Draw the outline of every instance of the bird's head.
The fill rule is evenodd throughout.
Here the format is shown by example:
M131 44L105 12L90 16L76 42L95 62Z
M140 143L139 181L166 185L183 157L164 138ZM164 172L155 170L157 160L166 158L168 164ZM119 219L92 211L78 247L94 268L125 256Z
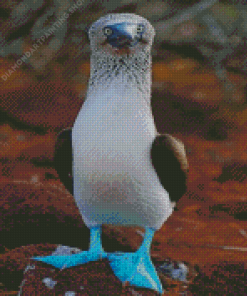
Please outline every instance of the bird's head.
M138 15L130 13L118 13L107 15L94 22L89 29L88 34L90 40L91 52L91 63L90 80L89 84L90 88L98 85L107 87L111 84L116 85L116 79L122 78L122 85L130 87L131 85L148 94L150 93L151 73L151 49L155 33L151 24L144 18Z
M89 30L89 36L92 52L96 52L102 54L110 56L133 56L139 52L143 52L150 53L152 44L155 33L154 34L154 29L150 23L144 18L138 15L130 13L117 13L115 14L110 14L102 17L94 23L91 26Z

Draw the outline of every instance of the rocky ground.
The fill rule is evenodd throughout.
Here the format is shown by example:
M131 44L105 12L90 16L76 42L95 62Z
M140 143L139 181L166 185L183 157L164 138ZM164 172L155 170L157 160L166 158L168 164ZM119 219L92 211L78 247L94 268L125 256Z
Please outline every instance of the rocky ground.
M188 190L178 203L173 214L155 235L152 246L152 257L167 295L247 295L246 283L247 222L247 146L246 135L247 129L246 74L243 70L244 52L240 50L224 62L228 79L236 86L226 94L225 89L207 60L186 54L192 48L178 50L157 42L154 47L152 107L158 131L169 133L184 141L187 151L190 168L188 182ZM83 103L90 69L86 36L80 38L83 46L82 55L78 61L73 63L73 56L78 56L78 45L67 43L61 48L56 59L48 48L49 39L44 43L41 51L35 53L30 60L31 65L22 65L5 80L0 80L0 278L0 295L31 295L76 295L115 295L155 295L155 292L130 287L127 283L123 286L114 276L106 260L73 269L58 271L43 264L30 262L32 256L50 254L61 245L84 250L88 248L89 232L83 223L72 197L61 183L53 165L54 147L57 133L62 129L73 125L74 120ZM143 229L103 226L103 245L107 251L135 251L142 241ZM92 15L74 15L71 19L72 29L82 19L89 23L106 12L94 7ZM14 55L0 58L0 76L5 75L18 58ZM1 18L0 27L5 35L11 34L20 27L18 21L13 29L6 19ZM186 23L186 27L177 27L174 39L182 37L183 28L199 30L197 23ZM32 44L31 39L25 34L22 55ZM12 11L15 4L6 4L0 11ZM125 10L133 12L142 8L132 6ZM46 56L46 63L42 66L38 60ZM150 7L142 10L143 15L150 13ZM30 22L39 16L30 13ZM158 13L159 4L151 13ZM72 253L78 249L69 249Z
M190 167L187 192L178 203L176 210L160 230L156 233L152 246L152 257L157 267L165 262L173 265L172 271L159 271L165 289L172 295L181 295L186 291L188 295L244 295L246 291L246 272L247 230L246 226L247 151L245 119L246 108L245 93L241 93L242 99L232 104L223 102L217 92L220 87L212 70L199 64L191 59L184 59L178 56L173 56L165 61L155 62L153 72L154 81L152 105L156 123L160 132L169 132L184 141L187 150ZM71 87L61 81L53 80L47 85L36 84L31 79L17 87L20 73L9 82L9 88L13 84L13 89L2 90L0 103L2 111L0 131L0 162L1 174L0 178L1 212L1 246L0 267L2 295L17 294L25 278L22 290L30 291L33 285L28 272L23 274L31 256L50 253L60 245L84 249L88 248L89 232L83 223L72 197L63 187L53 166L54 145L57 131L64 127L71 126L82 102L78 97L75 87ZM103 227L103 245L111 251L115 250L130 251L136 250L141 243L142 229L128 228ZM120 292L124 295L135 295L128 286L122 287L113 276L106 261L97 264L96 274L86 272L85 267L74 271L74 278L79 274L85 275L88 284L98 274L102 280L97 291L105 291L105 283L111 283L106 293L101 295L113 295ZM188 269L185 280L174 279L174 270L178 269L179 262L184 262ZM49 276L50 270L42 264L36 267L36 275L45 271ZM242 86L246 79L239 74L229 74ZM88 61L80 66L88 76ZM91 290L86 290L77 295L93 295ZM200 98L195 99L193 86ZM63 276L56 272L55 280ZM137 291L144 296L146 291ZM65 283L62 288L57 289L67 289ZM110 272L102 274L105 269ZM202 93L206 89L208 94Z

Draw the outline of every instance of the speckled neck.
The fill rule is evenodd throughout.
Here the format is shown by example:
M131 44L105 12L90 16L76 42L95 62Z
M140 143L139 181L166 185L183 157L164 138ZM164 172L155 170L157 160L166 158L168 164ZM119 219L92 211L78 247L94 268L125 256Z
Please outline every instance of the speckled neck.
M114 87L121 82L122 89L127 88L131 88L134 90L138 90L146 101L150 103L151 91L151 55L142 51L137 57L137 55L129 56L115 57L108 55L104 55L97 53L93 53L91 56L91 70L88 91L88 93L96 91L99 89L103 90L110 87Z

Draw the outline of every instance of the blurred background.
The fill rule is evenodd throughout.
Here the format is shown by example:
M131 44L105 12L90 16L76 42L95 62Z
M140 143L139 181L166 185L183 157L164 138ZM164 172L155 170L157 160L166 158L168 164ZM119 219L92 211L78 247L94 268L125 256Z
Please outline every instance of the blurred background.
M157 1L135 0L98 0L94 1L82 0L10 0L0 3L0 200L1 216L0 222L2 254L9 249L30 243L42 242L46 236L34 237L29 221L42 228L42 222L48 227L62 221L62 215L73 217L73 211L67 213L60 194L69 195L63 187L53 166L54 147L57 133L67 127L71 127L83 103L90 71L90 49L86 29L101 16L111 12L132 12L147 18L154 26L156 33L153 49L153 70L152 107L157 128L160 133L170 133L184 141L187 150L190 169L187 192L178 203L176 210L159 232L160 245L155 250L164 257L188 262L199 267L200 272L208 275L213 270L207 267L224 262L242 266L237 278L244 276L246 281L247 221L247 143L246 139L247 105L246 97L247 51L247 6L245 1L185 0ZM220 282L204 285L205 295L215 290L216 295L234 295L222 290L226 283ZM48 211L54 218L54 211L59 214L52 221L41 216ZM15 235L23 232L23 227L30 230L30 235ZM49 237L49 242L58 243L58 236ZM236 284L232 289L235 295L247 295L237 291ZM22 203L23 194L29 199ZM35 199L30 198L35 190ZM70 241L60 241L69 245Z

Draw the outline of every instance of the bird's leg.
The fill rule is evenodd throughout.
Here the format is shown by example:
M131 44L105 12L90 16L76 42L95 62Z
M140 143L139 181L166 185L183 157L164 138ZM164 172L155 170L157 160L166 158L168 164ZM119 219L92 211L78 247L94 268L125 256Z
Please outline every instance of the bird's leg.
M90 228L90 237L89 252L105 255L103 254L105 253L102 246L101 237L101 227L99 226L94 227Z
M150 228L146 228L144 239L142 244L138 250L133 253L124 253L120 252L114 253L108 253L108 257L111 266L116 276L123 282L129 282L131 285L136 286L149 288L157 291L160 293L164 292L155 268L151 260L150 255L150 248L153 236L155 231Z
M89 250L87 251L83 251L79 253L75 254L63 255L54 255L43 257L35 257L31 259L36 260L44 262L52 265L58 268L66 268L79 265L84 264L91 261L96 261L100 259L108 257L107 256L107 255L103 249L102 247L101 240L101 226L98 226L90 228L90 241Z

